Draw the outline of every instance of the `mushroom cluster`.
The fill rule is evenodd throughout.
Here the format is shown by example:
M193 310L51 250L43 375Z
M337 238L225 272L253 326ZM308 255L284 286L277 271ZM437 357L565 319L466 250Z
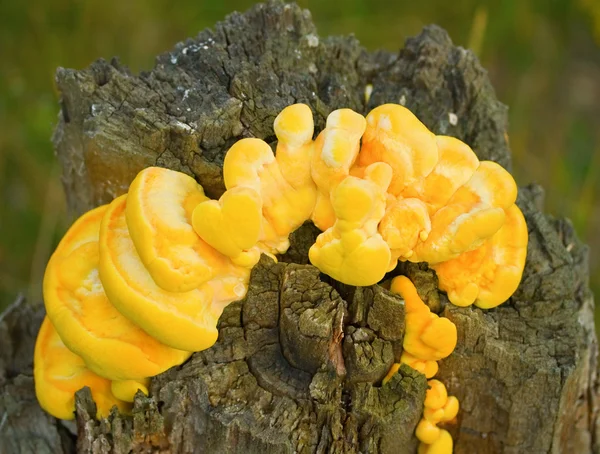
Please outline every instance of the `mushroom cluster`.
M61 418L72 417L74 391L88 384L103 416L113 403L124 410L137 391L147 392L147 379L185 361L192 352L208 348L217 341L217 321L226 305L245 296L251 270L263 253L274 257L288 249L290 234L309 219L322 231L308 253L312 264L331 277L348 285L367 286L378 282L401 261L426 262L437 272L441 288L455 305L493 308L508 299L518 286L524 266L527 246L527 226L516 203L517 187L511 175L495 162L479 161L470 147L455 138L434 135L406 108L391 103L377 107L365 117L347 108L331 112L324 128L314 140L313 114L307 105L297 104L285 108L275 119L276 149L258 138L244 138L233 145L225 156L223 173L226 190L219 200L209 200L193 177L154 166L140 171L126 194L85 214L72 225L50 260L44 277L44 300L48 311L36 345L36 391L43 408ZM391 287L405 298L407 317L403 361L431 378L437 371L436 361L449 355L457 342L454 324L431 313L407 278L398 277Z

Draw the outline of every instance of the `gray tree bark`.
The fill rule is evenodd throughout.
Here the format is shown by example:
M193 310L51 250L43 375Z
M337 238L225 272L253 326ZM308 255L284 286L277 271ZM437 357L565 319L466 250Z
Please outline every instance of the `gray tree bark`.
M425 378L405 365L386 387L380 382L392 364L399 360L404 330L404 307L401 298L387 291L384 284L361 288L345 286L323 276L307 262L307 251L319 231L307 224L292 235L292 247L277 264L265 256L253 271L247 298L228 307L221 318L217 345L152 380L150 397L137 395L132 418L114 413L105 421L94 420L95 406L86 388L78 393L76 427L47 416L37 405L33 391L32 369L33 343L44 311L19 300L0 317L0 453L127 453L131 452L216 453L414 453L418 444L413 432L421 414L426 385ZM481 159L491 159L510 169L506 108L497 99L485 72L471 52L455 46L440 27L428 27L397 53L365 51L353 37L319 38L308 12L294 5L272 2L256 6L244 14L236 14L158 57L153 71L134 76L117 61L98 60L85 70L58 69L56 79L63 101L54 140L70 211L74 216L126 192L131 179L144 167L157 164L193 175L213 198L223 193L221 165L227 148L241 137L258 137L274 144L272 123L279 110L290 104L303 101L313 109L317 131L322 128L329 111L346 106L363 113L388 101L406 105L435 133L456 136L470 145ZM532 185L519 190L518 204L525 214L530 233L527 263L521 285L510 301L493 310L453 307L438 289L435 274L424 265L401 264L392 274L409 274L429 306L458 325L458 349L440 364L439 377L462 403L457 423L449 426L457 453L569 453L598 452L597 342L594 327L593 298L588 285L588 248L579 242L569 221L554 219L542 213L542 189ZM373 84L373 94L367 103L364 94L366 84Z

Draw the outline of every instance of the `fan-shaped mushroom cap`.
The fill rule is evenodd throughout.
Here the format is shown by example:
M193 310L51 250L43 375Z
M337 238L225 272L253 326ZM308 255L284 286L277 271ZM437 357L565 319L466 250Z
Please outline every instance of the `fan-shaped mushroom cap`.
M464 252L478 248L486 240L496 233L505 222L505 211L515 202L517 193L516 183L510 174L498 164L490 161L482 161L469 181L460 187L449 200L446 206L438 210L433 216L431 222L431 232L426 241L418 244L409 260L413 262L425 261L431 264L435 264L449 260Z
M359 166L366 166L376 162L387 162L392 168L394 174L388 191L395 196L400 196L406 188L414 184L433 170L438 160L438 151L435 136L411 111L400 105L394 104L384 104L372 110L366 117L367 126L363 136L361 150L358 161Z
M260 258L260 251L256 246L261 232L262 214L262 202L259 195L254 189L246 187L235 187L225 192L218 201L212 200L201 203L194 209L192 216L192 225L200 237L219 252L231 258L236 264L250 268L256 264Z
M438 276L440 289L446 291L451 302L458 306L467 306L474 303L479 307L486 309L495 307L507 300L516 290L520 282L526 259L528 238L528 232L526 222L519 208L514 203L506 212L506 221L497 233L477 249L461 254L456 258L433 266Z
M192 212L198 204L207 200L202 188L194 179L183 173L157 167L149 167L139 172L129 189L126 217L129 234L142 262L158 286L170 292L185 292L193 290L213 277L213 270L215 266L214 250L202 241L191 225Z
M314 124L312 112L306 104L294 104L283 109L276 118L274 122L274 131L278 139L276 151L276 159L285 180L295 189L301 189L309 187L316 192L315 185L311 177L311 163L314 144L312 140L314 132Z
M436 136L436 142L438 149L439 159L431 172L426 176L407 188L403 193L404 197L416 197L427 205L430 214L434 214L439 209L446 205L457 190L459 188L470 180L480 163L472 149L465 143L453 137L443 136Z
M89 387L97 407L97 417L107 417L112 407L116 405L120 411L128 411L129 407L126 403L118 399L111 393L111 381L95 374L87 368L82 358L73 353L65 346L47 316L42 323L36 342L34 354L34 377L36 396L42 408L55 417L61 419L73 419L75 408L75 392L85 387Z
M44 299L49 319L68 348L81 357L92 371L105 378L120 380L153 376L185 361L191 353L171 348L159 342L118 312L107 298L98 274L99 249L98 240L101 221L107 209L106 205L90 211L79 218L64 236L48 263L44 279Z
M215 313L212 306L213 290L208 283L188 292L170 292L158 286L144 266L130 237L125 217L127 196L123 195L115 199L108 207L101 224L99 240L100 249L99 264L100 277L108 298L120 312L157 340L174 348L189 351L201 351L215 344L218 335L216 324L220 313ZM239 295L240 299L245 294L245 290Z

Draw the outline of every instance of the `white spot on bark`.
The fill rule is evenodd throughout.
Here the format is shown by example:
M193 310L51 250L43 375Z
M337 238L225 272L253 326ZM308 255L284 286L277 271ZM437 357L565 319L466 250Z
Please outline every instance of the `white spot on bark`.
M399 101L400 105L405 106L406 104L406 96L404 95L402 95Z
M456 126L458 122L458 118L456 114L455 113L449 112L448 114L448 118L449 122L452 126Z
M187 124L177 120L173 123L173 127L174 126L185 131L190 133L193 132L193 129Z
M310 34L306 36L307 40L307 43L309 47L317 47L319 44L319 39L316 35L311 33L312 34Z
M368 103L370 99L371 95L373 91L373 85L371 84L367 84L365 87L364 91L365 103Z

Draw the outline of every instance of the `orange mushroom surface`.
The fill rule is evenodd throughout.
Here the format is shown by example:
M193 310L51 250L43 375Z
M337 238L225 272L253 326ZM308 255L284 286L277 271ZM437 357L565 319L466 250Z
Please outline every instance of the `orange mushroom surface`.
M100 277L106 293L112 304L124 315L157 340L171 347L187 351L200 351L212 346L216 341L218 334L216 326L220 313L216 314L212 309L213 289L206 283L190 292L170 292L158 286L144 266L130 237L125 216L127 194L115 199L108 207L101 223L99 241L100 246L99 263Z
M436 427L438 423L452 421L456 416L459 410L459 403L457 398L453 396L448 396L445 385L438 380L428 380L429 388L426 393L423 417L417 426L416 433L417 438L421 441L419 449L419 453L451 454L453 449L453 443L450 435L446 430Z
M450 355L456 346L457 340L456 326L449 320L431 312L419 296L413 283L406 276L399 276L393 279L391 286L391 291L401 295L405 302L405 316L406 330L403 345L404 350L413 357L421 360L436 361L444 358Z
M367 124L359 157L359 165L366 166L375 162L385 162L392 167L393 175L388 192L396 197L403 195L404 190L409 188L422 178L430 174L440 158L435 136L411 111L401 105L393 104L385 104L373 109L366 117Z
M495 307L504 302L515 292L520 282L526 258L528 239L528 232L526 223L522 213L514 203L506 212L506 222L492 238L477 249L463 253L456 258L433 266L438 276L440 289L446 291L451 302L458 306L467 306L473 304L481 308L488 309Z
M202 188L194 179L183 173L156 167L150 167L139 172L129 188L126 217L129 234L140 259L158 286L167 291L174 292L187 292L193 290L212 278L215 265L214 250L203 241L194 230L191 224L192 212L198 204L207 200Z
M437 264L454 258L466 251L472 250L480 246L500 229L505 221L505 211L515 202L517 195L517 186L511 175L498 164L490 161L483 161L479 166L467 183L458 188L447 204L433 215L431 221L431 233L423 243L418 244L409 260L413 262L425 261L431 264Z
M73 419L75 408L74 393L86 386L89 387L97 407L97 417L107 417L112 407L116 405L120 411L125 412L129 410L129 405L115 397L112 393L110 380L101 377L89 370L82 359L70 351L63 343L47 317L42 323L36 342L34 354L34 377L36 396L42 408L59 419Z
M382 279L389 266L391 256L389 246L377 231L377 226L384 213L386 200L385 193L391 178L391 170L387 164L377 163L368 167L365 173L365 179L350 176L344 179L335 189L331 198L336 220L335 224L319 236L308 252L311 263L336 280L352 285L369 285Z
M189 352L174 349L162 344L122 315L108 300L99 277L98 269L99 253L98 240L101 220L107 210L107 204L86 213L75 222L64 236L48 263L44 278L44 299L48 317L63 341L71 351L82 357L88 368L100 376L113 380L140 379L158 374L185 361L190 356Z

